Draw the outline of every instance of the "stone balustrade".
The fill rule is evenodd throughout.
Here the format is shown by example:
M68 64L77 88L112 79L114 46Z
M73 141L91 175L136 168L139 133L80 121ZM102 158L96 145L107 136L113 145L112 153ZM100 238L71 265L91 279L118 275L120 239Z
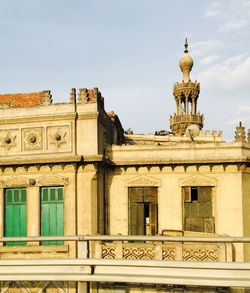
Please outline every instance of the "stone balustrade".
M204 244L196 243L184 243L180 242L176 243L159 242L131 243L122 241L104 242L100 241L95 243L94 252L94 258L111 259L119 259L142 260L155 260L178 261L188 261L211 262L231 262L234 260L232 244L220 243L221 244L202 243Z

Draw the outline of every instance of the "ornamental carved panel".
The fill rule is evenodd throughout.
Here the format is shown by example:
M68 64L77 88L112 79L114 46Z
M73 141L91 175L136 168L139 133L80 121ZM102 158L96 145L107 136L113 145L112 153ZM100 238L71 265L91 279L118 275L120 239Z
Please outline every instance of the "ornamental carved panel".
M9 152L16 151L18 148L18 144L20 140L18 140L18 130L16 129L11 129L7 130L1 130L0 133L0 138L1 152L4 151Z
M30 128L28 129L22 129L23 146L23 150L39 150L43 149L43 128Z
M57 126L52 126L47 128L47 149L51 151L65 151L70 150L71 141L70 136L70 126L68 125L59 125Z
M116 249L114 245L103 245L102 248L102 258L105 259L115 259L116 257Z
M13 281L9 282L0 282L0 292L3 293L67 293L69 285L68 282L58 281L18 281L16 282Z
M155 187L161 186L161 180L152 177L146 176L138 176L129 181L125 184L128 186L157 186Z
M139 259L144 260L153 260L155 257L155 253L154 248L153 246L141 245L124 245L123 250L123 258L126 259L130 259L135 260Z
M186 261L195 261L204 262L202 261L209 262L214 262L218 261L218 251L215 249L184 249L183 252L183 260Z

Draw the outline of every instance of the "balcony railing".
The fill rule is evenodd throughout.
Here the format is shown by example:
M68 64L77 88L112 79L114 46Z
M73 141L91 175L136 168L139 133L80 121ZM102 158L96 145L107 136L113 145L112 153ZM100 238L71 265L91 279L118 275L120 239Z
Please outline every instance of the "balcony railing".
M184 123L193 123L203 125L204 123L204 118L202 114L193 115L189 114L188 115L184 114L180 115L178 115L170 116L170 126L177 124Z

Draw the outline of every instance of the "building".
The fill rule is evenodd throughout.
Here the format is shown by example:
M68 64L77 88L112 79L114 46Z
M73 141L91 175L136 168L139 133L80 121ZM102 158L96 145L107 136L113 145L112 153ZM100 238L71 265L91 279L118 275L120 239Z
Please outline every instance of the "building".
M213 236L222 235L248 237L250 232L250 129L247 134L241 123L236 129L234 142L225 142L220 131L203 131L203 114L198 113L199 83L191 81L190 77L193 61L188 52L188 46L186 41L184 55L179 62L183 75L182 81L175 84L173 93L176 104L176 113L169 118L171 131L159 131L152 134L134 134L130 131L124 131L117 115L113 112L106 112L104 108L104 100L98 89L80 89L77 96L75 88L71 90L69 102L53 104L50 91L22 94L0 94L0 142L1 146L0 161L0 237L94 235L156 235ZM146 259L216 261L249 261L250 257L249 245L237 244L228 248L222 245L184 243L180 245L133 242L134 243L102 241L91 244L91 257L102 258ZM2 259L76 258L77 254L76 244L71 241L54 240L41 242L7 241L0 246L0 255ZM25 282L6 281L1 283L1 292L75 292L75 282ZM160 286L112 283L91 284L92 292L171 292L177 290L174 286ZM196 288L182 287L183 291L208 292L216 292L215 288Z

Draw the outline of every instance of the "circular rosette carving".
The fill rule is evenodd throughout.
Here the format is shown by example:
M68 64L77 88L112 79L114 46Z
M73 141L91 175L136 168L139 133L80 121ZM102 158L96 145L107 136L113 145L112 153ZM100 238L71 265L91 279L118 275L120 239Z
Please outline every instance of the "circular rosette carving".
M23 142L25 151L26 150L35 150L42 149L43 142L42 129L38 128L34 128L36 129L24 129L23 131L24 140Z

